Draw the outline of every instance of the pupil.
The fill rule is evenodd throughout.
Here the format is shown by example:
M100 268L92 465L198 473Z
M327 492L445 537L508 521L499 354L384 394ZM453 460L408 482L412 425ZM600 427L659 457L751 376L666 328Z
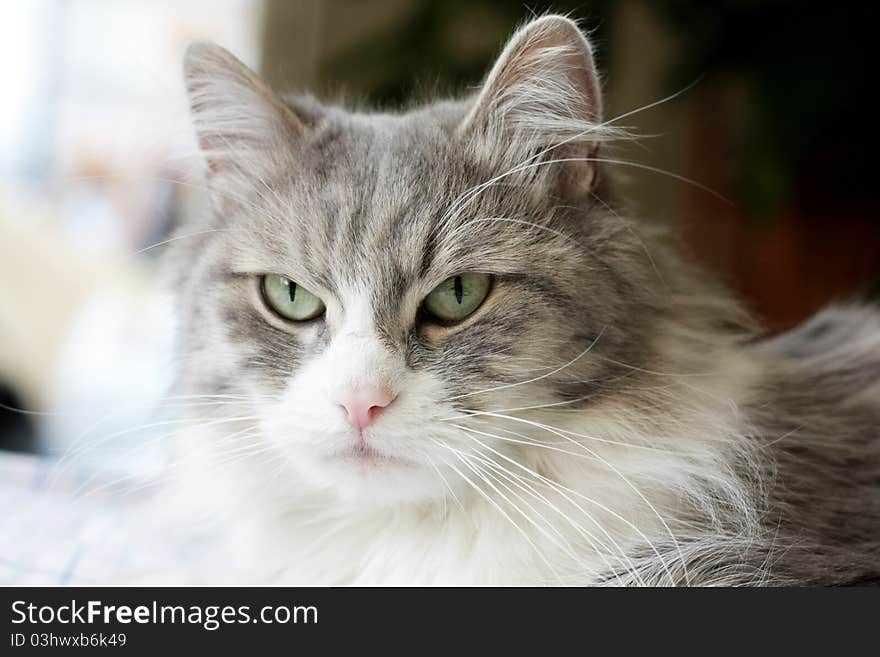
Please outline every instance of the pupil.
M457 302L459 305L462 303L463 293L463 287L462 280L461 276L456 276L454 280L454 291Z
M288 284L289 292L289 299L292 304L295 300L297 285L295 282L290 281Z

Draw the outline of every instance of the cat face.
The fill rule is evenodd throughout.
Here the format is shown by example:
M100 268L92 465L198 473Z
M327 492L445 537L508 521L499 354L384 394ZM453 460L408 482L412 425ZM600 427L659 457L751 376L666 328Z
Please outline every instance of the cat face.
M633 371L620 372L619 363L644 363L650 344L649 272L630 232L611 216L600 195L594 154L608 132L600 126L600 99L589 46L572 22L554 17L536 20L513 37L476 98L434 105L405 114L354 114L307 99L281 100L239 62L215 46L195 45L187 55L186 72L197 134L208 164L213 208L208 237L190 248L190 267L181 290L185 356L191 385L203 394L227 394L245 400L259 430L246 434L283 460L286 482L306 481L351 499L375 502L440 499L482 477L481 458L534 462L537 441L564 441L541 427L550 417L602 403Z

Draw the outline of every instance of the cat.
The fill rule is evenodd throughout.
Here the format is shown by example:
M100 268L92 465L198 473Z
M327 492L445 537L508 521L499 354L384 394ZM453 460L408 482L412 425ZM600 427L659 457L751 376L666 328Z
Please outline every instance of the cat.
M213 583L467 585L804 585L880 583L880 311L867 305L835 305L788 334L770 338L730 292L684 258L659 228L630 217L614 191L613 142L627 135L603 115L600 83L589 39L568 17L545 14L516 30L476 94L395 113L352 111L305 96L281 96L230 54L212 43L191 44L183 65L195 132L204 160L211 211L187 224L170 263L175 279L180 393L197 407L177 437L181 487L163 511L177 515L199 541L201 577Z

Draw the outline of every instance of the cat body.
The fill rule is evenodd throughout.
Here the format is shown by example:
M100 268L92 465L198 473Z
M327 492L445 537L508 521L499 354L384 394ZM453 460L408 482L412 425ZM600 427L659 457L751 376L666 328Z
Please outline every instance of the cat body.
M176 260L182 393L201 405L177 441L182 471L173 504L205 552L202 577L212 581L303 584L805 584L871 582L880 578L880 312L864 306L830 308L793 333L763 341L753 320L727 291L685 260L660 232L629 217L614 195L610 143L624 135L602 117L600 88L588 41L569 19L546 15L516 32L476 96L395 113L355 113L305 97L280 97L224 50L200 43L187 52L186 77L197 135L206 160L212 211L195 229L203 238L179 241Z

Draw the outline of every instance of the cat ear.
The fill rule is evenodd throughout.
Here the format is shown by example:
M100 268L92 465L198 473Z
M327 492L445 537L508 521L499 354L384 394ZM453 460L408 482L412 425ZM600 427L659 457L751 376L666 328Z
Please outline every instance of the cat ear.
M199 145L206 159L211 173L234 168L246 170L253 158L247 157L267 150L276 144L298 137L306 130L294 112L251 70L226 50L212 43L196 42L188 47L184 60L184 75L194 127Z
M602 125L602 102L599 80L589 43L574 21L561 16L551 15L533 20L517 32L510 40L488 75L481 91L461 127L463 131L477 135L508 151L519 163L540 153L543 161L565 159L570 161L555 164L563 173L564 192L579 194L591 190L595 177L595 163L582 161L595 155L599 142L608 135Z

